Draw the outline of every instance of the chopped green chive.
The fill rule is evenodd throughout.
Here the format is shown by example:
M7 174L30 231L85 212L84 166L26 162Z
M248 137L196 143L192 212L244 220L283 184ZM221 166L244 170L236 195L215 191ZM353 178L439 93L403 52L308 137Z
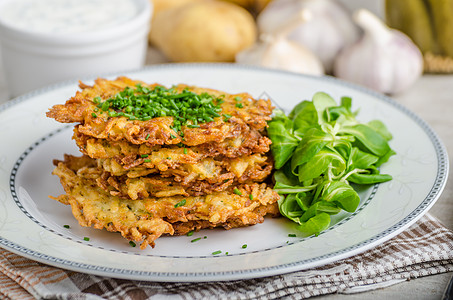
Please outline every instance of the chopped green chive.
M288 237L296 237L296 234L288 234Z
M93 112L92 114L91 112L91 116L94 118L97 118L97 114Z
M132 241L129 241L129 245L132 247L136 247L136 243Z
M243 104L241 103L236 103L235 107L236 106L238 108L243 108Z
M227 255L229 255L229 252L224 253Z
M205 239L207 239L207 236L202 237Z
M85 242L86 241L89 241L91 239L88 237L84 237Z
M167 160L171 160L171 157L167 157Z
M191 231L187 233L187 236L192 236L194 233L194 231Z
M235 188L233 191L234 193L238 195L242 195L242 193L239 189Z
M186 199L184 199L182 200L173 206L176 208L183 206L186 204Z
M68 225L63 225L63 227L69 229L71 227Z
M214 252L212 252L212 255L217 255L222 253L222 251L218 250Z
M98 107L100 107L103 111L107 111L109 107L109 106L108 102L104 102L104 103L98 105Z
M236 101L240 101L243 99L241 97L237 96L234 98Z
M176 137L175 135L171 134L170 133L170 137L173 139L177 138Z
M243 249L247 248L247 244L243 244L245 245L242 245L242 249Z
M187 154L188 152L187 148L184 148L183 152L185 153L183 154Z
M190 241L193 243L196 242L202 239L200 238L196 238Z
M146 154L142 154L141 157L144 158L148 157L150 155Z
M218 113L222 110L220 105L223 101L220 97L205 93L197 94L187 89L180 91L175 88L167 88L160 86L146 87L138 84L134 87L127 87L122 91L110 98L104 101L99 97L94 98L92 102L96 103L97 107L108 113L110 117L123 116L133 120L146 121L158 117L173 117L173 123L171 128L181 135L183 125L194 128L199 126L197 122L209 122L213 121L215 117L220 117ZM177 138L174 134L171 138Z
M145 138L145 140L148 140L150 136L150 134L147 134Z
M249 194L249 199L252 200L254 199L253 194Z
M147 163L151 162L151 159L145 159L144 162Z
M233 116L228 114L223 114L224 120L226 122Z

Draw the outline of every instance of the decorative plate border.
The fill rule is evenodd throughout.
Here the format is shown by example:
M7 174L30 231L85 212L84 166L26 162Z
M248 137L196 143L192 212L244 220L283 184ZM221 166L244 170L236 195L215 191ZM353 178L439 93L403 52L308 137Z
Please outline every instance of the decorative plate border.
M326 259L340 259L358 253L362 247L375 245L378 241L382 242L400 233L402 229L416 222L428 208L432 206L439 197L447 181L449 165L447 150L438 136L429 125L414 113L400 104L383 95L363 87L329 76L325 76L319 79L328 81L362 92L387 103L404 113L423 129L433 144L438 161L436 179L428 194L417 208L400 221L386 230L362 242L346 248L320 256L295 262L269 267L257 268L235 271L179 273L171 272L160 272L138 271L115 268L111 268L79 263L50 256L21 246L1 237L0 242L4 247L33 258L44 263L52 262L65 268L78 271L83 270L100 275L124 278L123 275L132 276L136 279L154 281L201 281L194 278L201 277L202 281L217 280L230 280L231 276L241 274L246 279L280 274L279 270L284 268L287 272L294 271L299 266L317 262ZM257 71L284 74L314 79L313 76L297 74L279 70L272 70L251 66L239 66L234 64L218 63L214 64L208 63L185 63L183 64L168 64L149 66L138 70L124 72L129 73L142 72L148 70L153 70L175 68L191 68L216 67L238 69L247 69ZM66 81L24 95L0 106L0 112L16 104L27 100L33 97L69 84L74 84L74 81ZM118 72L110 74L104 74L104 76L112 76ZM92 77L85 80L92 80Z
M68 125L64 126L64 127L54 130L31 145L19 157L14 165L10 174L10 192L14 201L21 211L32 221L48 231L53 233L66 239L92 247L108 251L132 255L143 256L167 258L198 258L209 257L207 256L172 256L162 255L144 254L125 251L121 251L114 249L109 249L80 241L72 238L56 231L48 227L38 220L23 206L19 197L17 194L16 183L16 176L19 171L20 167L27 156L37 147L55 135L64 131L69 130L74 126ZM380 184L375 184L371 189L371 191L367 197L356 211L350 214L339 222L320 233L319 236L332 230L345 223L355 216L367 206L374 197ZM313 236L304 238L300 238L296 241L290 242L284 245L277 246L270 248L243 253L231 254L227 256L237 256L268 251L299 243L315 237Z

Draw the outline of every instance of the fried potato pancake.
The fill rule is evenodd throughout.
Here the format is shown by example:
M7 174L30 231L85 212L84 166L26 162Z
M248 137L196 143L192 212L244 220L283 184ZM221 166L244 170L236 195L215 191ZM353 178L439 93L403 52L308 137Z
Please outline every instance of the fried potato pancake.
M108 194L95 183L95 176L80 176L70 168L76 169L89 163L90 158L86 157L79 160L73 160L67 165L61 161L52 173L59 177L66 194L53 198L64 204L71 206L72 212L81 226L103 229L114 232L120 232L124 238L141 243L140 249L144 249L149 245L154 248L156 238L166 235L184 234L192 230L220 227L227 229L261 223L265 214L278 215L278 207L277 202L279 195L264 183L245 184L233 189L202 196L177 196L158 198L148 198L141 200L129 200Z
M140 248L154 247L156 239L163 235L181 235L193 230L221 227L227 229L263 223L265 215L277 216L279 195L266 182L273 168L273 160L269 152L271 142L266 133L267 121L271 119L272 107L269 100L255 99L248 93L230 94L220 91L181 84L168 89L158 84L149 84L119 76L116 80L97 79L92 86L80 83L80 90L63 105L54 105L45 115L62 123L75 123L73 138L82 153L80 157L65 154L63 161L54 160L55 168L52 174L57 175L66 193L52 198L71 207L72 212L80 225L120 233L126 239L141 243Z
M206 158L195 164L183 164L175 166L165 166L158 170L160 177L170 177L175 181L185 185L197 184L196 181L206 181L207 184L216 184L231 179L237 182L242 183L252 181L263 181L271 174L273 161L267 156L259 154L250 155L232 159L216 160L210 158ZM131 179L144 176L145 173L152 174L147 172L157 170L144 167L131 168L127 170L123 169L114 160L108 159L106 160L97 160L103 169L107 171L114 176L124 176Z
M146 144L142 144L138 145L129 143L125 141L112 141L104 139L97 139L80 133L77 126L75 126L73 137L82 153L96 159L114 158L119 162L127 169L142 164L147 157L141 157L151 155L163 157L172 157L173 161L177 161L181 163L194 163L205 157L209 157L224 156L229 158L233 158L246 155L250 155L254 153L265 153L269 151L271 142L269 138L254 130L250 131L247 135L231 139L227 139L220 143L207 143L197 146L187 147L178 145L164 146L150 146Z
M81 91L79 91L63 105L55 105L47 112L47 116L63 123L79 123L78 132L96 138L114 141L124 140L133 144L162 145L173 145L181 143L190 146L194 146L209 143L221 143L228 139L234 139L247 134L252 129L263 132L267 125L267 121L271 119L272 107L270 101L262 99L256 100L246 93L236 94L230 94L216 90L190 86L181 84L174 88L179 91L188 90L198 94L207 93L216 96L221 96L224 101L221 105L220 115L227 115L231 116L226 120L221 116L210 122L200 123L198 128L183 126L181 130L184 138L171 127L175 118L169 116L153 118L147 121L131 120L123 116L110 118L107 112L99 111L95 113L97 105L93 100L97 97L105 101L127 87L133 87L137 84L147 87L154 87L158 84L150 85L140 81L135 81L125 77L119 77L115 80L97 79L92 87L84 84L80 84ZM241 107L237 106L237 99L241 99Z
M94 179L98 186L112 195L135 200L150 197L168 197L177 195L190 196L197 196L226 190L233 185L252 182L261 182L268 177L272 169L272 161L265 156L257 154L218 162L208 158L199 163L183 165L177 170L170 169L158 175L150 174L134 176L142 170L135 170L120 172L121 168L116 167L113 160L95 160L85 156L78 157L66 154L63 161L54 160L55 165L62 163L79 176ZM142 173L146 173L149 169L144 168ZM131 172L133 176L129 176Z

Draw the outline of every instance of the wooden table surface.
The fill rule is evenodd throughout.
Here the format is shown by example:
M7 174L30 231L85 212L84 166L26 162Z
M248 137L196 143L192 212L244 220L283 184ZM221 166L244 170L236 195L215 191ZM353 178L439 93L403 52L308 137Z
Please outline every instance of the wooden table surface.
M440 137L447 149L450 163L453 156L453 75L424 75L408 90L401 94L392 96L395 100L408 108L428 123ZM346 295L340 295L338 294L316 297L316 299L343 299L347 300L368 299L441 299L443 293L447 284L452 277L453 272L423 277L397 284L393 286L365 293ZM449 179L445 188L440 198L428 212L436 217L447 227L453 231L453 179L451 168L449 169ZM0 60L0 104L9 101L7 87ZM158 56L151 50L146 64L151 64L155 62L162 62L162 57Z

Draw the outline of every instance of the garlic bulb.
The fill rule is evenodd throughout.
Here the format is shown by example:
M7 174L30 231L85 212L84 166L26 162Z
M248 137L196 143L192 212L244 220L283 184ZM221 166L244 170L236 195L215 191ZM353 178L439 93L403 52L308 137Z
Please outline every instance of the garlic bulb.
M335 76L350 81L366 86L382 93L393 94L401 92L415 82L423 72L423 58L421 52L409 38L399 31L389 28L377 17L365 9L361 9L354 14L354 19L359 26L364 29L364 34L362 38L354 44L343 50L337 58L335 64Z
M330 73L333 68L334 59L344 46L348 45L354 42L358 39L360 33L358 28L353 22L348 11L338 1L332 0L274 0L268 4L264 10L257 16L257 24L260 33L268 34L272 34L278 31L302 9L308 9L312 15L311 21L302 22L289 33L288 38L293 41L307 48L317 55L322 62L326 72Z
M304 21L311 19L311 14L305 10L299 13L287 26L272 34L262 34L258 42L251 47L244 50L236 54L236 62L243 64L256 65L299 73L315 75L324 75L324 70L321 61L311 51L296 43L288 40L287 35L294 27Z

